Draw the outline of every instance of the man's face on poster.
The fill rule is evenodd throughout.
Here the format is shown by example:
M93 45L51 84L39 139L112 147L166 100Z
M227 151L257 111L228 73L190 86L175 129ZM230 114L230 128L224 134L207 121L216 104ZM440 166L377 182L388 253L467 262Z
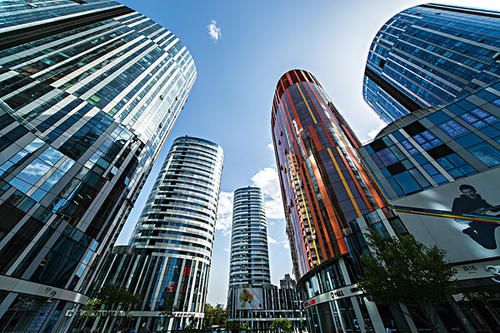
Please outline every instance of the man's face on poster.
M476 199L477 194L475 190L473 189L467 188L460 191L464 194L464 195L470 199Z

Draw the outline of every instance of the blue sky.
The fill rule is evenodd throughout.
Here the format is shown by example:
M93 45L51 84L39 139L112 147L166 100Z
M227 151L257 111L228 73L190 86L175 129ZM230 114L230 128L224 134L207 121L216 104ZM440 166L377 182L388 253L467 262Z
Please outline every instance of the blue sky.
M254 1L150 0L127 0L121 2L151 18L177 35L189 49L197 65L198 77L185 106L179 117L117 242L121 244L127 243L168 150L176 137L188 134L212 140L223 147L225 155L219 210L207 301L212 304L226 302L228 281L232 193L237 188L249 185L258 185L264 189L268 222L271 275L273 283L278 283L285 273L292 272L279 186L271 143L270 118L273 94L278 78L289 69L299 68L307 70L316 76L334 103L362 141L367 141L382 127L382 123L362 99L362 77L369 46L378 29L393 15L402 10L425 2L420 1L386 0L369 1L363 0L310 1L280 0ZM439 3L500 10L500 2L496 0L446 0Z

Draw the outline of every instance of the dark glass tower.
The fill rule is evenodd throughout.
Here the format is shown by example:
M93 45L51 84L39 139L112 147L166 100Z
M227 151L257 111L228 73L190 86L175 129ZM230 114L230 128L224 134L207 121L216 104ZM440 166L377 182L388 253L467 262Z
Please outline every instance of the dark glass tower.
M174 34L142 15L113 1L10 1L0 3L0 147L0 211L1 215L0 238L0 328L9 331L48 331L60 329L67 324L73 306L87 302L87 292L95 277L95 270L102 256L114 242L164 142L187 98L196 76L194 62L186 48Z
M500 12L432 4L426 4L407 9L394 16L379 30L374 39L369 51L363 83L363 97L384 122L388 123L418 109L438 105L444 105L500 78Z

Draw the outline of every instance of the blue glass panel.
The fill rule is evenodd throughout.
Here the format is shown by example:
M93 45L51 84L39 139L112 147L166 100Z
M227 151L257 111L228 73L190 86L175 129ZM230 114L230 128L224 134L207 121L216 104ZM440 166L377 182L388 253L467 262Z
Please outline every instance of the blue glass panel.
M492 167L496 166L500 164L500 152L489 144L485 142L483 142L469 148L469 151L476 157L488 166Z
M63 156L63 154L57 150L51 147L50 147L40 155L39 158L51 165L55 165Z
M433 175L432 177L437 184L441 184L449 182L448 181L443 175L439 173L440 174Z
M401 186L405 192L406 193L411 193L421 189L421 185L420 187L415 180L408 172L409 171L405 171L403 172L393 176Z
M420 153L419 153L415 155L414 156L415 160L420 164L427 163L428 161L429 160Z
M439 172L431 163L426 163L422 165L422 166L427 173L432 176L433 176L440 173Z
M481 138L476 135L472 133L456 139L456 143L457 142L463 146L465 147L469 147L483 141Z
M26 193L32 186L32 185L16 177L9 182L12 186L13 186L20 190L21 192Z
M487 117L490 116L491 116L491 114L487 112L480 108L477 108L473 110L472 109L470 113L482 119Z
M377 151L377 155L385 166L388 166L397 162L398 162L398 159L392 152L389 148L386 148L382 150L378 152Z
M415 148L413 144L412 144L407 140L403 140L402 142L401 140L401 145L412 155L418 154L418 150Z
M443 131L451 137L456 137L464 134L469 132L466 128L462 126L455 121L454 120L450 120L438 126L440 127Z
M450 170L454 168L454 166L446 157L442 157L435 160L446 170Z
M495 138L500 135L500 130L496 129L495 127L489 126L480 130L480 131L486 135L491 138Z
M427 115L427 119L434 123L436 125L438 125L450 119L450 117L445 114L441 111L438 111L434 113L428 116Z
M389 182L393 189L397 194L399 196L403 196L404 192L399 185L393 178L392 176L386 178L388 182Z
M459 117L461 118L467 122L467 123L472 124L480 120L476 117L475 116L468 112L463 114Z
M23 149L31 153L37 150L42 146L44 145L44 141L38 138L37 138Z
M47 194L47 192L41 189L37 189L31 196L31 198L38 202Z
M50 170L50 166L44 163L39 159L37 158L30 164L20 172L17 176L18 177L26 181L31 184L34 184L43 176Z
M448 107L445 108L450 111L456 115L460 115L467 111L464 110L464 109L458 107L458 106L454 104L446 106Z

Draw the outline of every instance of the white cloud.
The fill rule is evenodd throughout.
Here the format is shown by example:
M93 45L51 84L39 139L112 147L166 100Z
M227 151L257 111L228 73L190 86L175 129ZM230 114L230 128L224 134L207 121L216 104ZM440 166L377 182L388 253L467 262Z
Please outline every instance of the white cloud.
M290 247L289 242L290 241L286 240L282 242L282 246L287 249L291 248Z
M374 139L376 136L386 125L386 124L381 122L377 124L377 127L368 132L368 135L370 139Z
M222 231L225 236L229 235L231 231L232 219L233 197L233 192L221 192L219 197L219 201L216 228L217 229Z
M268 235L267 237L268 239L268 243L271 244L275 244L279 242L275 240L275 239Z
M50 169L50 166L47 165L36 161L35 162L27 166L22 172L23 173L34 177L38 177L42 176L47 173Z
M284 219L284 214L280 187L277 170L273 167L266 167L255 174L251 179L251 180L254 185L259 187L263 190L265 203L266 215L268 219Z
M377 129L375 130L371 130L373 131L368 132L368 136L372 139L374 139L379 132L379 130Z
M224 251L230 253L230 248L224 248Z
M215 42L219 40L222 37L221 28L217 26L217 22L215 20L211 20L210 24L207 26L209 35Z
M272 142L268 144L267 145L266 147L269 151L274 152L274 146Z

